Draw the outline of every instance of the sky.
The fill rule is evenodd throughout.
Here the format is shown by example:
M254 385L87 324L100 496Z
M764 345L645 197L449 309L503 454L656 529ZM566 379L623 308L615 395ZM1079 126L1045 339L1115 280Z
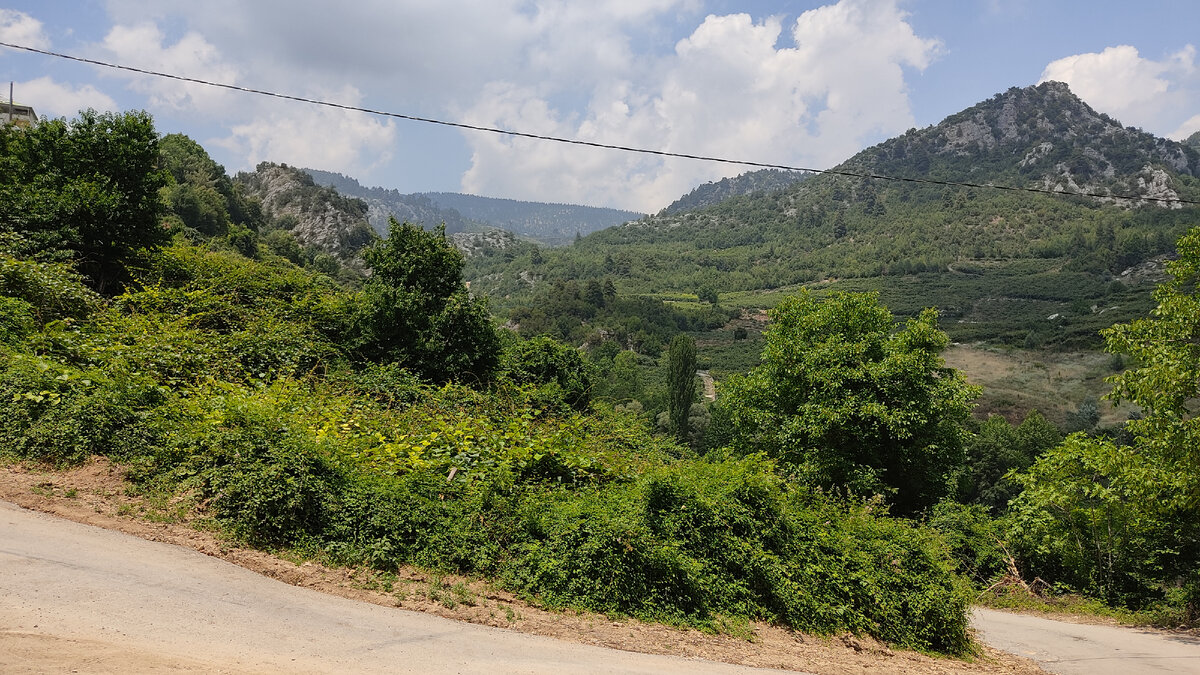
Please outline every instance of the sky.
M1007 89L1063 80L1087 103L1127 125L1179 141L1200 129L1200 3L1193 0L826 0L348 0L339 4L306 0L41 0L0 2L0 42L195 78L393 113L600 143L818 169L830 168L862 149L915 127L922 128ZM149 111L160 133L184 133L199 142L232 174L268 161L340 172L367 184L406 192L451 191L514 199L582 204L654 213L699 184L746 171L746 167L559 144L292 102L0 48L0 83L12 82L16 99L46 117L73 117L80 109Z

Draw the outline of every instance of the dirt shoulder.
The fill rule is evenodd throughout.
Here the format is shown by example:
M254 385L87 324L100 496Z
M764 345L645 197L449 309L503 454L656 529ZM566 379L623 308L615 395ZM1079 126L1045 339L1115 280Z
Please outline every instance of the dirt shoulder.
M65 471L51 471L16 465L0 466L0 500L88 525L124 532L145 539L187 547L287 583L355 600L580 643L637 652L700 658L742 665L777 668L824 674L883 672L903 675L965 673L1031 674L1044 672L1029 660L985 647L983 656L970 663L893 650L873 640L848 636L830 638L816 637L758 623L732 631L739 635L716 635L594 614L545 611L479 580L431 575L408 567L389 575L366 570L335 568L237 546L205 528L205 520L182 503L158 501L128 494L122 468L98 458L81 467ZM8 647L18 646L44 666L63 645L0 633L0 642ZM61 666L68 667L70 654L64 653ZM192 664L182 665L181 671L191 672Z

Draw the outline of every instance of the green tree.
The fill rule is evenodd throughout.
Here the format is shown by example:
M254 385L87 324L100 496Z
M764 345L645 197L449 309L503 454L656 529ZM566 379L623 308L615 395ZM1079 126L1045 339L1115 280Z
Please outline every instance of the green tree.
M623 350L615 356L608 374L606 386L606 395L614 402L626 403L636 400L640 400L644 395L641 370L636 353L630 350Z
M689 336L680 333L672 339L668 351L668 412L671 430L680 442L687 442L689 429L689 414L696 395L696 374L697 362L695 341Z
M1131 362L1140 365L1112 378L1115 386L1110 398L1117 402L1128 400L1138 404L1144 411L1142 417L1129 423L1129 430L1135 434L1139 451L1176 464L1192 478L1192 489L1187 497L1193 505L1200 505L1200 409L1196 402L1200 399L1200 228L1194 228L1177 242L1178 259L1168 264L1170 279L1159 286L1154 295L1157 306L1148 317L1117 325L1103 331L1108 351L1128 355Z
M262 226L261 208L257 201L246 198L229 177L223 166L214 161L198 143L183 134L167 134L159 142L160 165L168 173L168 184L161 191L163 200L170 210L181 219L184 225L209 236L225 235L233 223L255 232Z
M498 362L500 344L484 302L471 298L461 278L463 256L445 238L444 228L432 233L410 224L401 224L392 219L389 228L389 237L364 251L364 258L373 273L363 287L353 328L355 351L363 357L379 363L396 363L434 381L463 380L476 383L488 381Z
M1007 509L1009 501L1021 491L1020 484L1007 475L1012 471L1025 471L1044 452L1060 443L1062 438L1058 429L1035 410L1029 412L1020 425L1014 426L1001 416L993 415L983 422L978 432L967 445L965 467L959 479L959 499L965 503L984 505L994 515L998 515Z
M149 115L143 112L103 113L87 110L71 121L45 120L27 129L9 125L0 127L0 221L0 231L17 232L40 249L67 251L95 288L104 293L125 277L124 265L137 249L161 246L171 235L160 221L159 189L166 183L166 176L159 168L158 137Z
M1018 476L1025 490L1014 502L1011 536L1033 574L1060 581L1113 602L1137 606L1164 599L1175 600L1186 620L1195 621L1200 614L1200 522L1196 517L1200 494L1200 353L1200 228L1191 230L1176 244L1180 258L1167 266L1170 278L1154 291L1157 304L1149 316L1103 330L1107 351L1129 355L1137 366L1111 378L1115 386L1109 397L1115 401L1129 400L1141 406L1142 416L1125 424L1132 442L1127 446L1077 433Z
M962 464L968 433L964 427L977 392L955 369L946 368L940 354L949 341L937 327L937 311L930 309L899 327L874 293L837 293L822 301L806 291L782 301L772 312L761 363L749 376L728 379L726 398L734 448L743 453L763 451L791 466L801 481L862 495L885 493L898 512L910 514L932 504L949 492L951 479Z
M586 361L579 350L544 336L516 342L503 354L501 367L502 377L518 385L531 384L554 390L551 395L560 399L569 406L578 410L585 410L590 403L594 381L594 368Z

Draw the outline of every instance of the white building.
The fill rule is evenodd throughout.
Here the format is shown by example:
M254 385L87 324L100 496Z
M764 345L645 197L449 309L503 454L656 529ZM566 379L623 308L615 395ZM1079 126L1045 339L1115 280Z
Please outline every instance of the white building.
M15 124L19 126L30 126L37 123L38 119L36 114L32 107L18 103L10 103L3 100L0 104L0 124Z

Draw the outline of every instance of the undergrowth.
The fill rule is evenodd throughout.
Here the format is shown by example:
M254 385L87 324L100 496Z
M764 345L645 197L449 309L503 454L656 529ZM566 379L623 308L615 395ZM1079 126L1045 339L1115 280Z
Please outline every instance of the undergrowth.
M388 572L407 564L438 572L485 577L544 606L600 612L716 631L760 619L810 632L868 634L900 647L955 654L968 653L966 610L970 597L937 535L908 521L889 518L872 503L848 503L793 486L762 456L696 458L638 417L597 404L584 411L548 399L547 389L501 382L482 390L424 384L400 368L357 365L335 340L350 302L341 292L282 263L253 262L230 253L204 253L181 243L163 252L140 287L71 320L45 320L0 351L0 455L61 465L103 454L124 464L140 490L197 505L235 537L255 545ZM44 294L80 295L56 277L55 285L20 293L18 300L58 307ZM442 602L469 603L470 597L454 587L435 590Z

